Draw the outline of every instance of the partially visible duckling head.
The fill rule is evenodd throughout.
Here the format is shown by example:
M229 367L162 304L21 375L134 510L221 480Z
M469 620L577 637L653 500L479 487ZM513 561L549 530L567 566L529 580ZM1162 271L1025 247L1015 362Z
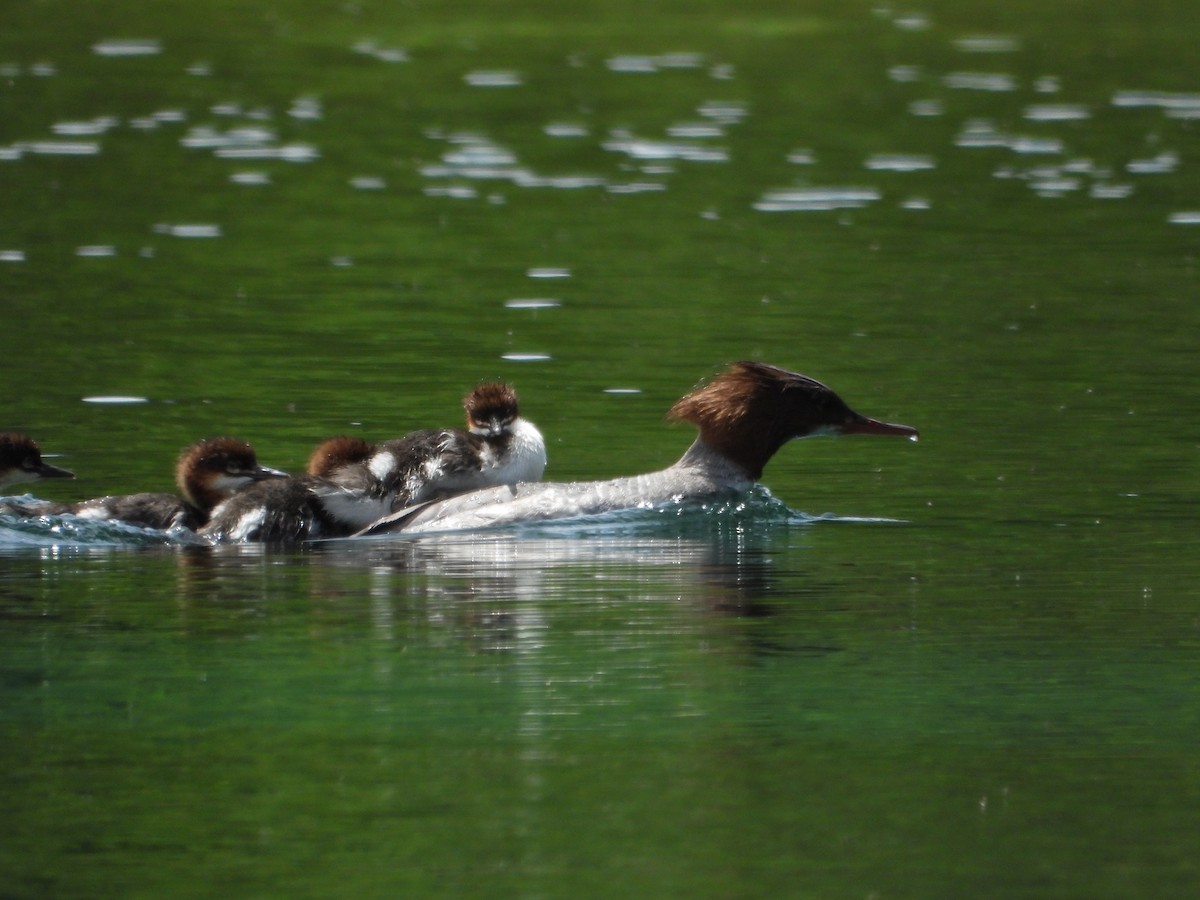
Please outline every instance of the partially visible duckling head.
M23 434L15 433L0 433L0 487L12 484L25 483L47 478L75 478L74 472L47 463L42 458L39 446L34 440Z
M519 409L517 393L510 385L500 382L480 384L464 397L464 406L467 416L467 425L471 432L484 437L496 437L509 431L519 415Z
M325 478L333 477L341 469L347 466L365 462L375 453L375 446L360 438L348 436L338 436L324 441L315 448L309 459L306 470L308 474Z
M678 401L667 414L669 419L691 422L699 427L701 440L740 466L753 478L759 477L765 464L784 443L794 439L822 435L869 434L903 436L916 441L919 432L910 426L880 422L857 413L827 386L804 375L759 362L741 360Z
M234 438L222 437L197 441L180 456L176 469L176 483L183 496L201 510L210 510L237 491L250 483L268 478L286 477L288 473L260 465L253 448L249 443Z

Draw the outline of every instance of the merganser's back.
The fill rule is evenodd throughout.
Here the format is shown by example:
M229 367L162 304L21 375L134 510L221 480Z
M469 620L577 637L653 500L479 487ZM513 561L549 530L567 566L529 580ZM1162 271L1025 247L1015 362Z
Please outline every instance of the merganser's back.
M14 433L0 433L0 488L15 484L31 482L41 479L54 478L74 478L74 472L47 463L43 460L39 446L34 440L24 434Z
M765 464L783 444L794 439L820 435L871 434L901 436L916 440L919 432L910 426L882 422L857 414L828 387L804 375L759 362L740 361L675 403L667 417L697 424L700 434L681 459L659 472L602 481L524 484L496 487L410 508L381 519L359 534L463 530L596 514L624 509L648 508L672 501L700 499L744 492L761 476Z

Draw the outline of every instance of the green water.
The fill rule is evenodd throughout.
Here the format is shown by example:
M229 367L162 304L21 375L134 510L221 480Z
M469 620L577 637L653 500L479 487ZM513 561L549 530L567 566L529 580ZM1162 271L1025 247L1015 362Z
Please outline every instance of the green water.
M569 897L1180 897L1197 893L1200 600L1195 552L1200 466L1195 390L1200 199L1200 15L1192 3L593 3L46 3L8 4L0 42L0 353L7 391L0 429L27 431L80 478L33 488L53 500L168 487L177 450L200 436L230 432L254 442L264 463L298 469L317 440L343 431L377 439L458 420L460 395L482 378L510 379L547 440L552 479L604 477L667 465L692 437L661 419L673 400L729 359L756 357L822 378L863 413L920 427L920 444L863 439L786 446L763 480L792 510L835 516L805 524L756 515L579 527L547 533L333 544L290 552L0 536L0 897L424 896ZM119 394L144 403L83 402Z

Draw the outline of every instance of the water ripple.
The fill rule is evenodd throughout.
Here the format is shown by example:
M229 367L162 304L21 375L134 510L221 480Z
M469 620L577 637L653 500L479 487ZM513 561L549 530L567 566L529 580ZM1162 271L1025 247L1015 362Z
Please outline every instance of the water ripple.
M936 164L932 156L917 154L898 154L880 153L869 156L864 165L867 169L877 171L910 172L936 169Z
M98 142L37 141L32 142L21 142L13 146L20 153L28 153L36 155L57 156L92 156L100 154L101 146Z
M76 257L93 258L103 258L114 257L118 254L115 247L111 245L84 245L76 248L75 253Z
M90 120L80 121L68 121L56 123L50 127L52 132L58 136L71 137L80 137L100 135L105 133L118 125L120 121L114 116L100 116Z
M108 57L132 57L156 55L162 52L162 44L156 40L109 39L100 41L92 45L92 50L96 55Z
M1126 169L1130 174L1168 174L1174 172L1179 165L1179 154L1169 151L1165 151L1152 158L1133 160L1127 164Z
M697 69L705 67L705 59L701 53L678 52L656 55L619 54L606 60L606 67L613 72L637 74L652 74L663 70L682 69Z
M362 40L353 45L352 50L356 53L374 58L380 61L390 63L400 63L409 61L409 56L406 50L398 47L381 47L373 40Z
M1017 52L1021 47L1020 40L1016 37L1008 35L977 35L956 39L953 43L954 48L962 52L982 54L996 54Z
M676 141L669 141L640 138L624 131L616 131L610 139L602 144L603 149L624 154L634 160L679 160L695 162L726 162L730 160L727 149Z
M768 191L753 205L754 210L766 212L828 211L843 209L858 209L881 199L881 194L877 189L866 187L822 187L820 188L797 188Z
M177 224L161 223L153 226L152 230L154 233L167 235L175 237L192 239L201 238L217 238L222 236L222 230L219 225L207 223L189 223Z
M1046 154L1055 154L1063 152L1065 146L1062 140L1056 138L1012 135L998 131L990 121L981 119L969 120L955 139L955 145L964 148L1006 148L1023 155Z
M1017 89L1016 79L1011 75L1004 73L956 72L943 76L943 83L951 89L968 90L976 90L990 92L1011 92Z
M1090 118L1091 112L1086 106L1077 104L1035 104L1026 107L1022 115L1026 120L1042 122L1065 121L1078 121Z
M1114 94L1111 101L1113 106L1124 108L1158 108L1171 112L1190 114L1200 112L1200 93L1192 93L1140 90L1121 90Z
M467 73L464 77L464 81L469 85L474 87L495 88L517 87L523 85L523 78L519 72L508 70L481 70Z

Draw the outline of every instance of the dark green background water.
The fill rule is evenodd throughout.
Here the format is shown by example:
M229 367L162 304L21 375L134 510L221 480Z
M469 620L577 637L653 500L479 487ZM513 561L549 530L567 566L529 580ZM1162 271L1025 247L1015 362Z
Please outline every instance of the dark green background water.
M299 469L316 440L346 431L377 439L459 420L459 397L481 378L511 379L550 447L549 478L605 477L667 465L692 438L661 420L672 401L727 360L755 356L826 380L863 412L920 426L923 442L813 441L784 448L763 479L792 509L839 517L804 525L744 516L476 539L334 545L292 553L40 541L8 530L0 559L0 895L15 896L1179 897L1197 892L1200 597L1195 547L1200 482L1196 292L1200 205L1200 13L1193 3L614 3L7 3L0 42L0 358L7 386L0 428L27 431L81 477L35 490L56 500L168 486L177 450L199 436L230 432L253 441L265 463ZM780 191L853 189L856 209L765 211ZM144 55L109 55L116 39L152 41ZM137 405L82 402L104 394L142 397Z

